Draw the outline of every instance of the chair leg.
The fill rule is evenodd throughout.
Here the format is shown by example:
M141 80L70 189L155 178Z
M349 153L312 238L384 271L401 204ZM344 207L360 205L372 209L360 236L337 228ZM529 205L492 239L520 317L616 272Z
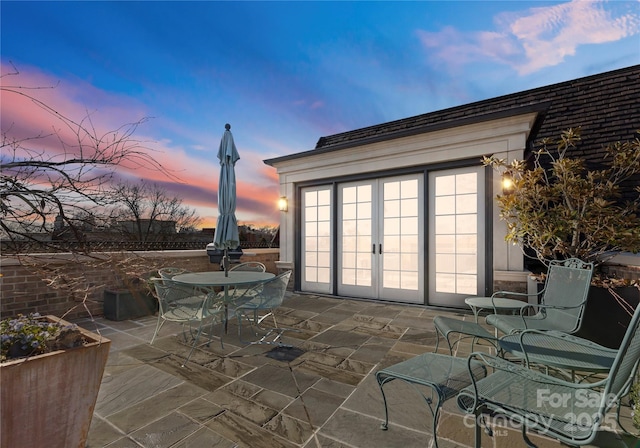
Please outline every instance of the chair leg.
M536 445L528 438L526 430L526 424L525 426L523 422L522 427L522 436L528 448L537 448L537 445Z
M293 347L292 345L279 342L285 330L286 331L300 332L299 330L291 328L278 328L276 318L272 311L261 317L258 316L258 311L253 309L253 319L246 315L246 310L236 310L238 321L238 337L240 342L251 345L263 344L270 345L276 345L282 347ZM250 327L254 329L254 335L261 338L256 341L246 341L242 339L242 317L245 317ZM264 329L260 327L260 323L270 315L273 317L274 323L274 328L270 329ZM263 331L265 333L261 337L257 330ZM275 338L271 336L275 334Z
M389 419L388 414L388 407L385 393L383 387L386 382L395 379L391 378L381 379L379 372L376 375L376 379L380 388L383 400L385 415L384 422L381 422L380 429L384 430L388 430L388 423Z
M436 347L435 345L434 353L437 353L438 351L440 336L439 332L436 328Z
M209 347L212 339L213 337L213 333L214 325L217 321L217 317L213 317L211 321L209 333L209 339L207 343L207 347ZM223 338L224 332L224 325L222 325L221 334L219 339L220 339L221 348L224 350Z
M186 359L181 366L181 367L185 367L186 363L188 363L197 345L197 343L202 332L203 326L202 322L199 327L198 331L193 341L191 349Z
M159 332L165 321L159 317L157 323L156 328L151 340L150 345L152 345L156 337Z

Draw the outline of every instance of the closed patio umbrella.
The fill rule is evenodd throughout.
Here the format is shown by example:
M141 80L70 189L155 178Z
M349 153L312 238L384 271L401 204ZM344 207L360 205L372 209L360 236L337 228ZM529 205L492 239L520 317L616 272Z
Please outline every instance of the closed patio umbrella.
M229 124L226 124L224 134L221 140L217 157L220 161L220 172L218 192L218 207L219 213L214 238L214 244L215 248L224 250L223 262L226 276L228 276L229 265L228 250L233 249L239 246L239 237L236 216L235 218L236 202L236 189L235 166L236 161L240 158L233 139Z

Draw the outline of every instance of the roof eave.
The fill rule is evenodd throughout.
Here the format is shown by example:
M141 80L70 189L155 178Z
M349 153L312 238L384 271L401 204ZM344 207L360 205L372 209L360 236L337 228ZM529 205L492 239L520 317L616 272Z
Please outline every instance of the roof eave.
M449 121L417 126L400 130L348 141L324 147L318 148L284 156L263 160L264 163L270 166L275 166L279 163L311 156L319 155L354 147L426 133L468 125L482 122L500 119L534 112L537 113L544 113L551 105L550 101L536 103L500 110L478 115L454 119Z

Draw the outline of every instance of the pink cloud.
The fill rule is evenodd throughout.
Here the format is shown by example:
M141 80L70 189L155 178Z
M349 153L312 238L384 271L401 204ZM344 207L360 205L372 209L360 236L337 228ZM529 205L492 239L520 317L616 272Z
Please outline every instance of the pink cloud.
M29 143L48 157L61 158L70 151L77 151L77 137L74 131L59 120L58 113L79 121L87 116L89 106L84 104L81 98L95 98L94 110L89 112L92 121L83 123L99 136L116 129L124 123L137 121L146 115L143 107L128 98L115 97L84 82L73 83L59 82L35 68L21 68L18 76L4 76L0 81L3 88L0 92L2 129L15 138L31 138L37 135L48 136ZM185 205L195 208L206 217L205 223L211 221L211 216L217 216L217 198L219 163L213 151L202 151L191 153L170 141L156 138L143 134L144 126L140 126L132 137L165 169L160 171L155 166L131 162L124 163L118 167L116 179L136 181L143 179L163 186L170 193L182 198ZM262 164L262 158L257 152L241 149L241 158L237 166L238 219L245 220L249 217L276 224L276 220L269 218L278 194L278 180L268 173L274 170ZM26 92L53 109L47 109L23 95L5 90L12 85L18 85L37 88ZM7 73L10 66L3 64L2 73Z

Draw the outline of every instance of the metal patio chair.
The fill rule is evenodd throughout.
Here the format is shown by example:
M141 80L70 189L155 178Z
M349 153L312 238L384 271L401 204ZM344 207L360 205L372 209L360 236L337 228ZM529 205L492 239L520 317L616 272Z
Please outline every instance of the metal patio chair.
M470 368L472 383L460 392L457 398L458 405L462 410L475 415L475 447L480 448L481 422L485 413L490 413L492 417L502 418L522 424L522 435L527 446L536 447L526 434L529 429L573 446L592 444L605 420L606 413L618 404L617 417L619 423L619 400L628 393L636 373L640 356L640 306L635 311L625 335L605 378L591 383L566 381L484 353L472 353L468 359L469 365L475 367L475 362L479 361L492 368L495 373L479 379ZM578 338L561 338L564 350L572 351L570 342L579 343ZM581 343L575 350L580 353L589 348ZM599 350L593 347L593 357L599 356Z
M247 289L243 295L234 297L234 311L238 320L238 332L239 340L244 343L259 344L267 344L282 345L279 341L284 331L293 329L279 328L274 311L282 305L292 271L287 271L279 275L263 282L257 283L252 287ZM251 342L242 340L242 323L243 317L247 320L251 328L253 328L256 336L259 336L258 329L266 333L257 341ZM261 323L270 316L273 318L273 328L265 329L261 327Z
M528 304L524 303L518 315L509 315L499 314L495 311L486 317L486 322L506 334L517 332L526 329L551 330L559 331L570 334L577 332L581 325L593 271L593 263L587 263L575 258L564 260L554 260L550 262L544 287L539 293L540 299L540 304ZM499 291L492 294L492 299L505 296L518 297L528 296L528 294L503 291ZM530 312L536 313L532 315L527 315Z
M260 262L245 262L235 265L228 270L231 271L262 272L266 272L266 266ZM249 290L253 289L249 286L250 287L236 287L230 288L228 292L228 296L233 300L234 297L246 297L251 294ZM224 298L224 290L218 293L220 298Z
M565 260L554 260L550 262L544 288L535 295L541 297L539 304L531 304L523 301L520 310L514 315L498 314L498 306L494 306L494 313L486 316L486 322L505 334L511 334L527 329L552 330L570 334L577 332L581 325L593 270L593 263L587 263L575 258ZM473 338L472 349L476 339L483 339L498 349L497 343L498 333L492 335L478 323L446 316L435 316L434 323L437 338L435 351L437 352L441 335L447 343L451 354L453 354L453 347L463 339ZM497 291L491 297L492 304L496 299L508 296L512 298L533 296L532 294L504 291ZM463 335L452 343L450 337L453 333Z
M167 321L182 323L185 342L187 342L186 326L188 326L192 340L191 349L182 367L188 362L196 347L205 325L205 320L210 320L212 330L214 322L222 322L223 309L220 302L215 299L215 293L208 292L196 287L178 283L168 279L152 278L159 306L157 324L150 343L152 345L163 324ZM213 332L210 331L209 343Z

